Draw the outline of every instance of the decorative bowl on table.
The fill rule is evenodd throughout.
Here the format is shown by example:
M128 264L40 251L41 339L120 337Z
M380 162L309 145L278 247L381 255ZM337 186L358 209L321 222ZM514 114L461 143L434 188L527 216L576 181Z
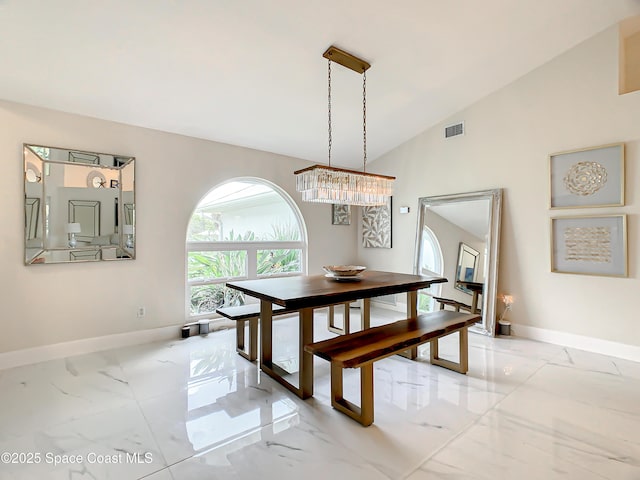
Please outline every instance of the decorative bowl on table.
M366 266L350 265L329 265L327 266L323 266L323 269L326 273L325 277L331 278L337 280L358 280L362 278L362 273L366 270Z

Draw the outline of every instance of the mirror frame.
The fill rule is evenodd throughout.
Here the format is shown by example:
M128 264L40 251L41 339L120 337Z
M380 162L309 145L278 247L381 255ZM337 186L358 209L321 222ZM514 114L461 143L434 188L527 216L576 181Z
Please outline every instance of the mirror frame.
M422 260L422 253L421 248L425 223L429 207L433 206L478 200L489 200L490 204L489 208L488 231L486 241L486 254L484 274L484 287L482 295L482 322L470 327L471 331L494 337L496 333L496 311L498 276L500 236L503 190L499 189L488 190L419 198L416 238L414 273L419 274L421 270Z
M94 261L134 260L136 256L136 245L128 247L123 230L116 225L113 235L117 235L117 243L104 244L100 243L74 247L60 246L51 246L47 215L48 208L47 201L47 177L52 169L52 165L72 165L85 167L89 178L91 174L104 176L109 172L115 172L117 180L104 188L116 189L115 195L117 208L114 214L116 221L119 217L124 225L127 217L135 222L135 205L136 200L135 187L135 157L43 145L32 143L24 143L22 160L24 171L23 181L24 187L25 223L24 228L24 253L23 258L25 265L72 263ZM40 149L57 150L63 154L68 151L68 158L64 160L47 158L39 153ZM124 168L131 169L130 189L126 190L129 203L123 203L123 172ZM27 185L40 183L40 198L33 199L29 194ZM97 204L98 211L93 214L98 224L96 233L100 237L101 227L100 221L101 217L100 208L107 208L98 201L91 201ZM54 259L56 260L45 259L47 255L52 255L56 252L68 252L68 260ZM33 230L41 232L40 244L36 246L28 245L33 242L32 234ZM73 206L72 202L89 202L86 200L69 200L67 216L71 219ZM42 166L41 170L26 158L30 155L35 155ZM35 199L38 210L37 214L29 215L29 208ZM33 225L33 218L37 220L37 224ZM110 163L100 163L102 160ZM87 188L92 188L87 184Z

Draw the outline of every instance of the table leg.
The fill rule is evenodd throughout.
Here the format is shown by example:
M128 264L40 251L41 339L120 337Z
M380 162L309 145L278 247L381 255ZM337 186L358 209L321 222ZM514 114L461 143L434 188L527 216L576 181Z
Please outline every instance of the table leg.
M260 351L260 365L261 367L265 366L271 369L272 365L272 303L265 300L261 300L260 315L260 331L261 335L260 342L261 346Z
M300 364L299 373L299 389L301 398L307 398L313 396L313 354L304 351L304 346L313 342L314 333L313 330L313 309L309 308L305 308L300 311L299 316L299 360Z
M370 317L371 299L369 298L362 299L361 324L361 330L370 329Z
M478 313L478 309L477 307L478 303L478 299L479 293L476 289L472 293L472 302L471 307L472 313Z
M327 317L327 328L330 332L342 335L348 334L350 331L350 313L349 302L347 302L342 304L344 313L343 314L343 327L341 328L335 325L334 321L335 319L335 305L330 306Z
M262 371L303 399L313 396L313 355L304 351L304 345L313 342L313 309L307 308L299 311L299 378L297 387L283 377L287 372L273 362L272 337L272 303L261 299L260 322L261 342L260 361L260 367Z
M417 306L418 292L416 291L408 291L407 294L407 318L413 318L413 319L417 318L418 312Z
M349 334L350 332L350 302L347 302L343 304L344 311L343 318L343 326L344 334Z
M417 304L418 296L418 291L409 291L407 294L407 318L417 318L418 314ZM370 328L370 312L371 298L364 298L363 302L361 315L362 319L362 330ZM418 347L413 347L399 354L413 360L418 357Z
M416 319L418 314L417 305L418 293L416 290L407 292L407 318L412 319ZM418 356L418 346L409 349L403 352L403 356L410 359L415 360Z

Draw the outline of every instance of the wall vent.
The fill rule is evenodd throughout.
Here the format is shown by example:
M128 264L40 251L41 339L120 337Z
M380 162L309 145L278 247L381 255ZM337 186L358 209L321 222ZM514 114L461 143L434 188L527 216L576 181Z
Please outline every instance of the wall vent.
M456 124L445 127L445 138L449 138L460 135L464 135L464 122L461 122Z

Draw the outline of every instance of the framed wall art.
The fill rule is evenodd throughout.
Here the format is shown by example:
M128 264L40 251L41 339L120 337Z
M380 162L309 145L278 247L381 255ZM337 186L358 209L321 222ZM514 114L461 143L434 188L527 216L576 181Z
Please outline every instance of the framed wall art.
M332 225L351 225L351 210L350 205L332 204Z
M614 206L624 206L624 143L620 143L557 153L549 156L550 185L550 209Z
M627 263L627 240L626 215L605 215L601 216L583 216L551 218L551 272L624 277L628 276Z
M390 197L385 205L377 206L366 206L362 207L362 226L363 246L366 248L392 248L392 197Z

